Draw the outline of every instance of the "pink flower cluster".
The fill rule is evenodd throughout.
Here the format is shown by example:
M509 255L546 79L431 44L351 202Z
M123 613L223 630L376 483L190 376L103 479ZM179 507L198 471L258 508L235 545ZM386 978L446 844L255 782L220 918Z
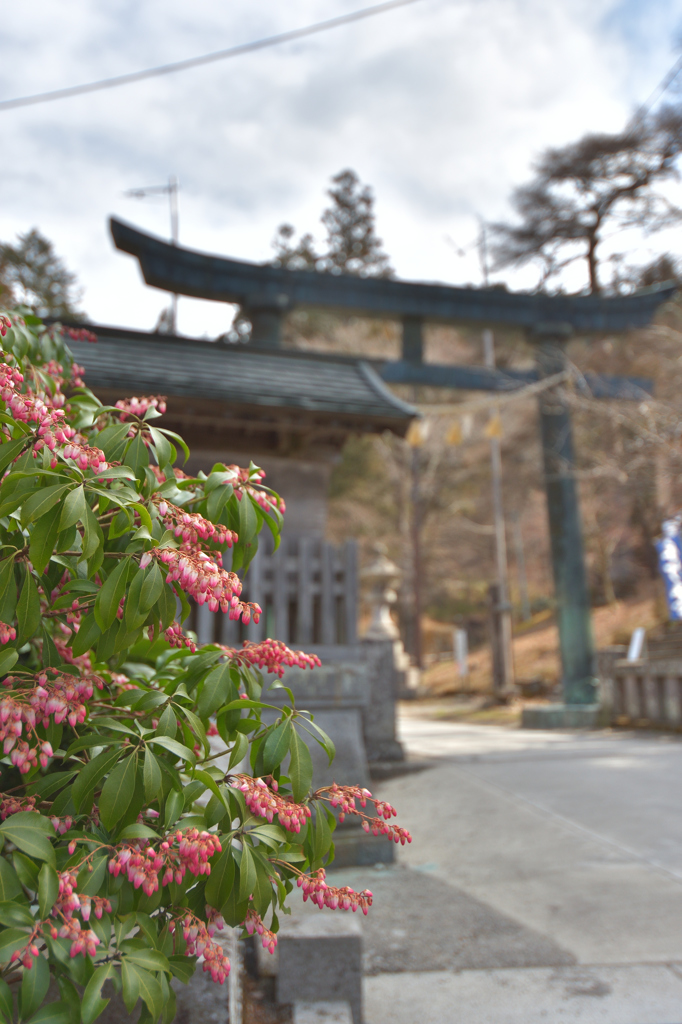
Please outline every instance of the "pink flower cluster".
M172 647L181 648L185 647L193 654L196 650L196 643L182 632L181 626L177 622L173 622L164 632L164 636L167 641ZM153 641L153 636L154 626L149 626L149 638Z
M20 960L23 967L28 970L32 969L34 958L37 959L40 954L38 948L35 944L35 937L37 933L35 928L24 949L14 951L10 958L10 962L15 963Z
M71 339L77 341L84 341L90 343L97 343L97 335L91 331L84 328L76 329L78 328L67 328L66 332Z
M0 621L0 644L6 644L16 639L16 631L13 626Z
M150 896L159 889L159 876L163 869L162 887L172 882L181 883L187 871L196 877L210 874L209 858L223 849L217 835L191 828L184 831L178 831L155 850L140 840L134 845L127 845L120 849L109 862L109 871L116 878L122 871L135 888L141 888L146 895Z
M0 314L0 336L5 337L7 330L12 327L12 323L9 317L4 314Z
M66 446L62 451L62 456L75 462L81 470L90 468L97 473L107 469L108 465L103 452L100 449L71 441Z
M355 912L360 908L366 916L369 908L372 904L373 896L370 890L364 890L359 893L347 886L343 887L328 886L325 880L326 874L324 868L321 868L311 876L299 875L297 884L303 891L303 901L310 899L320 908L351 910Z
M5 796L0 802L0 820L4 821L8 817L16 813L23 812L37 811L35 806L36 798L32 796L24 797Z
M163 525L186 545L196 546L202 541L212 541L220 545L225 544L229 547L238 540L237 535L226 527L219 524L214 524L197 513L190 513L176 506L160 496L156 494L152 500L156 503Z
M63 410L54 407L55 403L51 395L45 392L43 396L33 392L21 393L15 389L24 381L23 375L16 369L5 363L0 363L0 395L14 419L29 424L37 424L37 441L33 447L34 457L44 447L53 452L60 446L65 446L62 451L63 457L77 462L81 469L91 468L97 472L107 468L107 463L103 452L99 449L86 446L73 440L75 433L73 428L65 424ZM56 466L56 459L52 459L52 467Z
M265 818L271 823L276 814L280 824L290 832L299 833L302 827L312 815L309 806L295 803L278 795L277 791L278 785L275 779L271 779L269 784L263 779L240 774L229 778L230 784L244 793L246 805L253 814Z
M71 918L63 923L59 930L53 928L53 937L68 938L71 942L70 955L71 959L83 952L93 958L97 955L97 946L102 942L92 929L82 930L80 922L77 918Z
M211 611L229 613L229 618L237 620L241 617L243 623L249 623L252 614L255 622L259 621L261 610L258 605L240 601L242 583L237 575L226 570L204 552L189 552L168 548L145 551L140 560L140 567L145 568L154 557L169 567L165 581L169 583L174 581L199 604L207 603Z
M216 930L222 930L225 926L224 921L220 914L212 908L207 907L208 927L201 920L190 914L186 915L182 922L183 936L187 945L186 954L191 955L204 956L203 972L210 972L212 980L222 985L230 973L230 964L220 944L212 939ZM171 922L169 928L170 932L175 932L175 922Z
M310 655L300 651L292 651L281 641L269 639L257 642L244 641L243 649L223 648L237 664L249 664L274 674L281 678L284 674L286 667L312 668L321 666L320 658L316 655Z
M254 909L249 908L244 923L244 927L249 935L253 935L255 931L261 938L263 948L268 950L272 955L277 945L277 937L274 932L266 928L259 914Z
M77 872L67 870L59 873L59 884L58 895L51 911L53 917L60 916L67 920L71 919L73 913L78 912L84 922L88 922L93 911L96 918L101 919L104 912L111 913L112 909L110 902L106 897L89 896L77 893Z
M231 465L227 468L235 473L236 479L233 486L238 500L242 499L243 494L249 494L266 513L270 513L273 506L282 514L286 512L285 500L258 488L267 474L261 469L249 470L235 465Z
M130 414L142 418L149 408L155 409L162 414L166 412L167 406L167 401L166 396L150 396L138 398L134 396L127 399L122 399L116 402L116 408L121 410L120 420L123 422L127 420Z
M362 826L365 832L375 835L385 835L397 843L411 843L412 838L408 830L388 822L397 815L397 811L387 802L373 798L369 790L354 786L340 786L335 783L315 792L312 798L326 800L334 808L340 807L339 822L343 821L347 813L362 817ZM361 807L365 807L368 801L374 804L376 816L371 817L356 809L355 803L356 799L360 801Z

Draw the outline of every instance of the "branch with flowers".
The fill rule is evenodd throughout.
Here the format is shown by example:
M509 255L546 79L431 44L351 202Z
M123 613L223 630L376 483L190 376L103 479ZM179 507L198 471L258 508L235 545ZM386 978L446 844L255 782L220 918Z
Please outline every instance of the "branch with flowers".
M192 600L242 622L257 621L262 609L243 600L239 569L247 569L266 525L278 543L285 503L264 485L262 470L221 464L191 478L175 463L189 452L180 437L156 423L167 407L163 396L136 397L105 406L88 390L68 348L69 332L22 312L0 315L0 873L0 1020L45 1024L93 1024L108 1003L101 990L111 980L130 1013L141 1002L141 1023L172 1021L176 1009L172 978L188 981L199 961L213 980L223 984L231 968L218 938L223 927L241 927L274 951L280 913L296 887L321 908L368 912L373 895L326 882L337 816L357 815L366 831L405 843L410 834L393 823L394 809L362 788L335 785L313 791L309 741L320 743L332 761L334 746L310 715L291 702L282 708L263 699L263 671L281 677L288 666L315 667L319 660L271 639L237 648L216 644L200 645L182 629ZM231 570L224 568L223 553L231 548Z

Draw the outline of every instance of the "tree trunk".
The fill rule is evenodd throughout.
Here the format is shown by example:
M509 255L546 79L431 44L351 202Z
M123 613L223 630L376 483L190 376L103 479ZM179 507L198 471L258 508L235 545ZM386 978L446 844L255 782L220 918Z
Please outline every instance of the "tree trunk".
M587 257L589 272L590 294L600 294L601 289L598 277L598 264L596 252L599 240L595 233L588 236L588 250Z

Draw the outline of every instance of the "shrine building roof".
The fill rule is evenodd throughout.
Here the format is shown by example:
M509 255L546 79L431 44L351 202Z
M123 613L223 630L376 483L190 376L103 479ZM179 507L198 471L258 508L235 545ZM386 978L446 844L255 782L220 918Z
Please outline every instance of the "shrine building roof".
M259 420L294 428L316 424L346 435L351 431L376 432L388 429L402 436L417 411L392 393L366 361L357 358L282 349L276 350L128 330L108 326L86 325L97 335L97 344L68 340L76 361L84 366L86 384L103 399L160 392L169 397L169 414L177 413L195 420L217 419L225 428L230 421L247 419L257 431Z

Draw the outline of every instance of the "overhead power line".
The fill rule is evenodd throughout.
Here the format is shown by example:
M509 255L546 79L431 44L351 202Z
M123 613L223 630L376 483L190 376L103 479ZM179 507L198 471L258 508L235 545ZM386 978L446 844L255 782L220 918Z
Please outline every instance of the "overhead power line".
M323 32L415 3L420 0L389 0L383 3L310 25L203 55L179 61L83 84L21 97L0 101L0 112L113 88L182 71L242 55Z
M638 126L661 96L665 93L678 76L682 70L682 57L680 57L672 66L647 99L636 111L631 120L630 125L631 130Z

